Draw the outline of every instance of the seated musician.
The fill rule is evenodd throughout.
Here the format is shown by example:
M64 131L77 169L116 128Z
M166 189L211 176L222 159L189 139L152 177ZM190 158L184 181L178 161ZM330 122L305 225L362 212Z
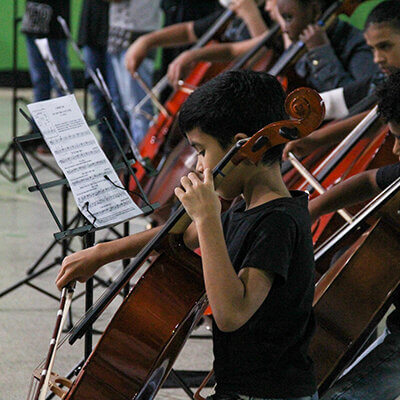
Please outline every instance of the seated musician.
M134 74L149 51L156 47L161 47L168 48L187 45L196 43L201 36L214 24L224 11L216 11L208 16L198 20L175 24L142 36L135 41L130 47L126 55L125 61L126 67L131 74ZM223 41L235 42L247 39L251 37L260 35L268 29L266 25L270 22L266 13L262 14L258 8L255 0L231 0L229 8L234 11L236 15L220 38ZM173 60L170 60L168 67L168 76L172 84L176 86L179 79L181 79L188 66L197 59L190 59L191 55L197 52L185 51ZM214 44L206 48L198 49L198 51L212 54L218 48L218 44ZM211 56L210 61L214 61Z
M394 400L400 395L400 293L398 289L392 301L396 308L388 317L386 321L387 329L382 338L376 340L380 344L376 347L340 380L323 396L323 400ZM366 200L378 194L400 176L400 161L398 163L363 172L342 182L310 202L309 207L312 218L315 219L322 215ZM400 72L395 72L377 91L379 102L379 111L386 122L395 140L393 152L400 159Z
M295 69L296 73L308 85L319 91L326 91L363 80L376 74L378 68L374 65L372 54L359 30L347 23L338 19L328 28L321 27L318 23L326 4L324 0L275 0L266 0L266 7L271 17L281 25L282 32L288 36L289 40L284 37L285 47L291 42L300 40L304 42L307 48L307 53L296 62ZM212 47L187 51L183 53L174 61L179 67L179 73L184 66L194 61L229 61L236 57L244 54L257 44L262 37L259 36L249 40L239 42L219 44ZM177 72L170 77L176 80Z
M396 0L388 0L380 3L370 13L366 21L364 32L364 36L368 45L372 48L374 55L374 61L378 65L380 70L373 76L369 76L358 82L330 91L321 94L324 100L326 107L326 119L332 119L343 118L350 114L355 114L373 106L377 100L374 94L375 89L387 76L400 69L400 2Z
M373 9L367 19L364 35L369 46L373 49L375 61L381 70L381 74L388 76L400 69L400 3L396 0L389 0L381 3ZM338 122L342 128L333 130L327 127L321 128L305 138L288 143L285 147L282 158L286 159L289 151L293 152L296 156L301 157L305 156L322 146L327 146L335 144L344 139L347 135L357 124L362 119L363 115L358 118L350 119ZM351 104L360 100L369 93L374 91L376 85L374 79L369 79L353 85L350 90L346 92L346 88L333 91L333 97L328 99L322 93L327 109L327 114L338 117L345 116L349 112L345 102L351 102ZM331 110L333 106L336 110Z
M193 222L184 234L184 240L187 246L194 249L200 246L206 291L213 313L214 367L217 386L213 399L247 399L251 397L266 399L317 400L317 395L312 361L306 353L314 327L312 305L314 290L314 262L307 197L303 192L289 192L283 182L280 171L281 145L269 150L257 165L244 161L231 172L215 191L211 170L236 141L248 137L269 123L285 119L283 90L277 80L268 74L250 71L232 71L223 73L194 91L183 105L179 117L180 128L198 154L197 172L181 178L181 187L174 190ZM87 281L102 265L118 259L134 257L140 250L161 228L157 228L80 251L65 258L56 282L59 289L72 280ZM221 216L220 197L232 199L243 195L243 200Z

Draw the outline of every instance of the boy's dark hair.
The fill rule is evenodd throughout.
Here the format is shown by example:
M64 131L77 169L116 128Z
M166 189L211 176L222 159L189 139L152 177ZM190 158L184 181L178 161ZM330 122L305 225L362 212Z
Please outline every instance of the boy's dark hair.
M367 30L370 25L373 24L387 23L394 29L400 31L400 1L396 0L387 0L389 1L384 1L376 6L371 12L367 18L364 30Z
M179 125L182 133L185 134L196 128L215 138L224 149L233 144L234 136L238 133L244 133L248 136L251 136L266 125L287 118L284 108L285 94L280 84L276 78L264 72L259 72L240 70L222 73L197 89L190 95L181 108L179 116ZM272 164L281 159L283 146L277 146L268 151L264 156L263 160L264 164Z
M391 75L378 87L376 91L378 98L378 108L381 115L385 122L390 122L392 121L400 125L400 71Z

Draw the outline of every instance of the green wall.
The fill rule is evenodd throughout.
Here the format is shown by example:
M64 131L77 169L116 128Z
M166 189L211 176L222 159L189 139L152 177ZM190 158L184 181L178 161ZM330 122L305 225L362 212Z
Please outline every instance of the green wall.
M0 0L0 4L2 9L0 13L0 27L1 31L0 38L0 71L10 71L12 68L12 47L13 25L13 11L14 3L18 3L18 12L17 14L20 18L23 14L25 6L25 0ZM358 8L350 19L353 24L361 29L370 10L378 3L383 0L368 0L358 7ZM71 0L71 21L72 32L75 38L77 32L82 0ZM27 71L28 67L24 40L24 36L18 32L18 68ZM72 68L80 68L81 64L70 48L70 56ZM343 19L349 20L346 16Z
M12 69L13 45L13 27L14 3L18 4L17 16L22 17L25 7L25 0L0 0L0 5L1 9L0 14L0 71L8 70L8 71ZM24 35L19 32L20 24L18 24L18 68L22 70L28 70L28 64L26 55L26 51L24 39ZM71 24L73 36L76 37L81 9L82 0L71 0ZM80 62L70 48L70 57L72 68L80 68L81 66Z

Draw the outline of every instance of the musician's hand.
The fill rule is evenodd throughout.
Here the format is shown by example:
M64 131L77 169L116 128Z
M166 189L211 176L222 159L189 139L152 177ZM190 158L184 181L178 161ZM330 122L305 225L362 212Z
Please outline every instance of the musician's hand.
M303 31L298 38L303 42L304 42L308 50L310 50L322 46L331 44L324 28L317 24L309 25Z
M319 144L309 137L304 137L306 138L299 139L292 141L288 142L284 148L282 156L283 160L288 160L288 152L292 152L296 157L301 158L308 155L319 147Z
M235 12L236 15L244 20L248 19L249 17L255 13L257 14L259 13L257 5L255 1L253 0L232 0L229 5L229 9L230 9Z
M56 284L59 290L60 290L70 282L73 281L85 282L94 275L97 270L103 265L101 254L99 250L99 246L95 246L77 252L64 258L61 268L56 279Z
M196 175L196 174L192 172L182 178L181 179L181 187L175 188L175 193L185 208L188 214L195 223L213 218L220 218L221 208L221 203L219 197L214 188L212 172L208 167L204 170L203 180Z
M167 76L171 84L174 88L178 88L178 84L179 80L183 78L188 69L191 65L193 61L193 53L189 50L183 52L170 63L168 69Z
M130 45L125 55L125 67L133 77L134 74L140 66L146 56L148 52L148 48L144 36L141 36L134 42Z

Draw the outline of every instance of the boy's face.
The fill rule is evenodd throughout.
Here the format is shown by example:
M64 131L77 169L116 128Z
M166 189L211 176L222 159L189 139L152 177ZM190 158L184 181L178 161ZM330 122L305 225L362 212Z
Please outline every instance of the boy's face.
M283 31L287 33L289 37L292 41L297 41L300 34L308 25L316 22L316 11L314 6L310 7L304 7L296 0L277 0L278 9L285 23Z
M395 140L393 148L393 154L397 156L399 159L400 162L400 124L399 124L395 122L389 122L388 125L389 129Z
M377 24L371 24L364 33L365 38L367 43L372 49L374 57L374 62L379 65L382 72L386 75L390 75L400 69L400 31L394 28L390 24L382 23Z
M191 146L193 146L197 153L197 157L196 172L200 175L202 175L205 169L208 168L213 169L228 151L230 147L228 149L224 149L216 139L197 128L196 128L187 133L187 138ZM222 198L229 200L241 195L241 189L237 179L232 179L232 175L237 175L233 173L223 179L223 180L216 191Z

